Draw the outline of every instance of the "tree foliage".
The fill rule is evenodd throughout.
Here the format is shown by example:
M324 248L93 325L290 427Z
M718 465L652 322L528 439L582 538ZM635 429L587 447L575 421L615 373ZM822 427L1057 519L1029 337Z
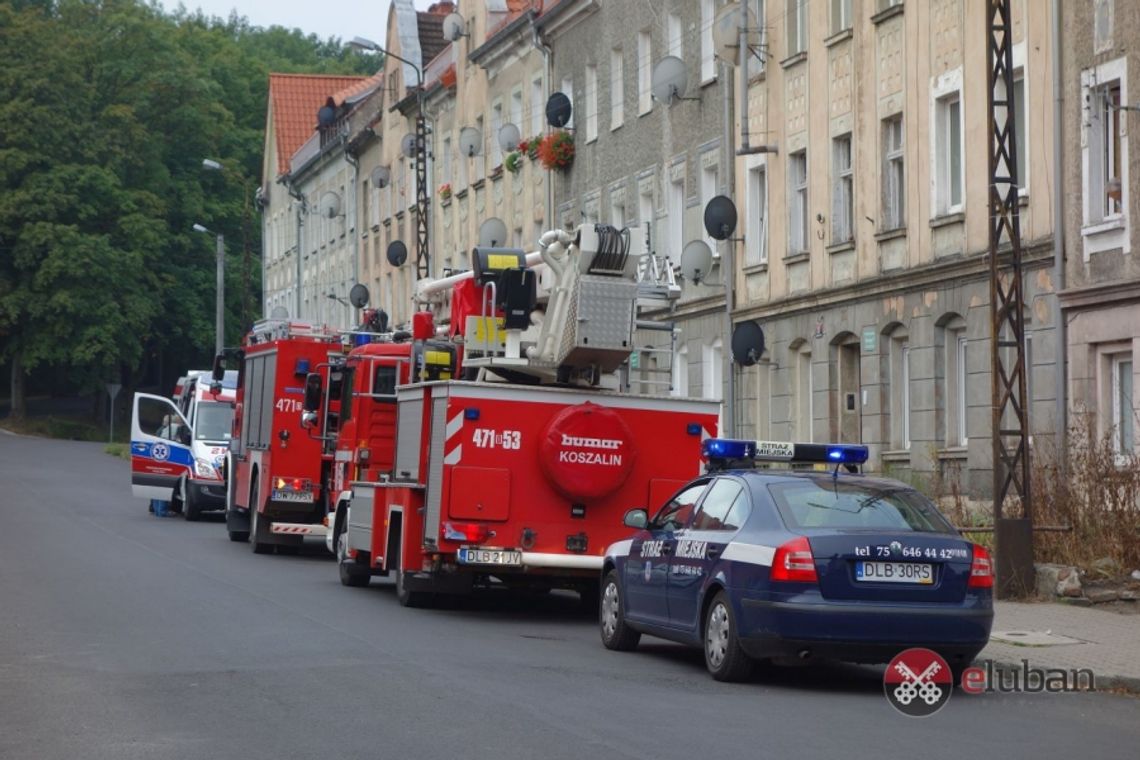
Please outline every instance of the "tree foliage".
M242 247L260 252L260 221L252 198L261 170L269 72L372 73L377 61L298 30L253 28L243 17L211 18L180 8L171 14L139 0L35 0L0 3L0 45L6 62L0 71L0 273L0 360L15 368L12 385L25 372L49 372L76 393L96 390L109 380L131 383L165 355L173 366L206 363L214 342L214 240L191 230L197 222L225 235L227 242L227 333L232 344L239 334ZM252 265L248 296L255 313L260 300L259 265ZM203 171L204 157L221 161L224 172ZM13 387L13 411L19 411L19 387Z

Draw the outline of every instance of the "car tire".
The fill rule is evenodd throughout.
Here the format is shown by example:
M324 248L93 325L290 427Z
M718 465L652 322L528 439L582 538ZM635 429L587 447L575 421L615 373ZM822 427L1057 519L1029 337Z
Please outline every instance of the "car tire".
M201 520L202 509L197 499L193 496L193 491L184 484L183 489L183 495L184 517L186 521L193 522Z
M348 557L347 532L341 520L334 541L340 581L346 587L365 587L369 585L370 579L370 574L367 569L362 569L356 562Z
M250 525L249 540L252 552L256 554L267 554L273 551L273 545L265 540L269 527L265 519L258 511L257 486L255 482L250 503Z
M396 570L396 596L399 603L402 607L417 608L421 608L430 606L430 594L423 592L410 591L406 586L406 571L402 570Z
M630 651L636 648L642 634L629 626L624 617L624 605L620 589L619 579L616 570L611 570L603 580L599 606L599 624L602 641L606 648L617 651Z
M728 682L745 680L751 673L754 663L743 650L740 644L737 623L727 594L719 590L707 608L704 624L703 646L707 668L715 680Z

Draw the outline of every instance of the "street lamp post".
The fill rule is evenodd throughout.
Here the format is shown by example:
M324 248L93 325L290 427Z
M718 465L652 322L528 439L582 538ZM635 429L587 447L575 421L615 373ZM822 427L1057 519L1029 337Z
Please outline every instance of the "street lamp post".
M415 175L417 190L417 249L416 262L417 278L424 279L430 275L429 244L427 154L427 127L425 113L425 94L421 68L413 62L383 48L377 43L362 37L354 37L348 44L357 49L381 53L412 67L417 76L416 89L417 111L415 122Z
M250 287L251 269L251 259L249 243L250 192L250 183L249 178L240 172L226 167L220 162L206 157L202 162L202 167L208 170L221 172L227 179L236 178L242 186L243 194L242 227L242 291L240 300L241 330L246 330L250 328L251 322L249 318L248 299Z
M224 345L224 268L225 264L224 251L224 236L220 233L216 233L216 296L215 357L222 352ZM194 224L193 229L198 232L210 234L210 230L201 224Z

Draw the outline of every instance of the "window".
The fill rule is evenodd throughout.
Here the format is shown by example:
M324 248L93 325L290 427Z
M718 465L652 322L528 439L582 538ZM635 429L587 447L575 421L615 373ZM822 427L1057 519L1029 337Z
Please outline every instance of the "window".
M1016 156L1017 172L1015 176L1015 181L1019 189L1019 195L1028 195L1028 172L1029 166L1027 162L1028 137L1026 105L1026 83L1024 75L1024 69L1017 69L1014 74L1013 97L1013 110L1015 122L1016 138Z
M823 475L796 479L770 485L768 489L787 527L791 529L821 528L957 534L956 530L942 517L929 499L911 487L882 488L873 484Z
M1121 183L1121 147L1120 124L1121 89L1119 81L1095 88L1093 98L1094 120L1094 137L1096 141L1099 182L1094 189L1099 199L1097 210L1101 220L1120 214L1122 209L1121 201L1123 194Z
M452 179L451 160L452 145L451 136L443 138L442 161L441 171L443 183L451 183Z
M667 19L667 32L668 54L682 59L683 47L683 27L680 17L675 13L669 13Z
M787 57L791 57L806 50L807 46L806 11L806 0L787 0L786 9Z
M668 186L667 208L668 220L670 260L674 263L679 263L684 244L683 235L684 191L684 177L678 177L670 182Z
M788 212L789 216L788 249L789 254L804 252L808 247L808 235L807 158L806 151L799 151L789 155L789 193Z
M370 229L371 207L371 191L370 184L368 179L364 179L361 184L362 192L362 230L366 231Z
M962 158L961 103L960 94L956 92L950 95L937 100L935 110L936 128L935 151L935 173L936 177L935 200L935 216L960 212L962 208Z
M831 0L831 33L834 34L852 28L852 5L851 0Z
M521 133L524 127L523 114L523 94L521 88L511 93L510 112L510 123L514 125Z
M1133 391L1134 383L1132 353L1123 353L1112 356L1112 384L1113 448L1117 455L1129 455L1135 451L1135 430L1136 412L1133 400Z
M810 343L805 345L793 354L795 381L795 431L795 440L809 442L813 440L812 432L814 411L813 402L814 387L812 376Z
M831 243L836 244L851 240L853 235L853 181L851 151L851 135L849 133L833 139L833 186Z
M709 483L706 479L690 486L677 494L664 505L653 519L649 526L650 530L675 530L685 526L688 522L693 512L694 507L704 493Z
M647 229L652 230L652 224L654 216L653 192L651 187L643 189L639 194L638 207L639 218L638 216L640 230L644 233ZM650 233L650 240L656 243L656 239Z
M611 51L610 64L611 129L616 129L624 124L624 86L622 48L615 48Z
M746 231L745 266L767 263L767 198L766 171L763 166L749 168L747 183L748 218Z
M626 220L624 193L620 190L615 191L611 189L610 198L610 224L616 228L621 229L625 226Z
M564 78L561 83L561 92L566 95L571 104L571 116L566 125L567 130L574 128L574 104L573 83L571 78ZM546 105L540 101L538 108L540 114L539 118L541 119ZM544 127L540 126L535 133L535 137L543 132Z
M688 348L684 345L677 353L672 366L671 388L671 395L680 397L684 397L688 396Z
M473 158L474 166L473 182L478 182L484 180L486 168L485 164L486 154L486 150L480 150L479 154ZM487 136L484 130L484 117L481 115L476 117L476 127L483 140L483 149L486 146ZM497 136L493 142L497 143Z
M718 168L716 164L710 164L702 167L700 178L700 197L702 213L710 200L717 195L718 179ZM718 241L707 234L702 223L701 228L704 233L704 239L714 256L718 256Z
M586 71L586 92L585 96L586 102L586 142L596 141L598 134L598 90L597 65L588 65Z
M968 442L967 420L968 416L968 341L965 334L965 325L959 318L955 324L946 328L945 335L945 348L946 352L945 373L947 389L946 404L947 415L946 442L947 446L966 446Z
M886 231L898 229L904 226L905 197L904 148L904 135L902 115L885 119L882 123L883 145L883 178L882 182L883 202L881 231Z
M716 338L711 345L702 345L702 397L708 399L721 399L723 395L723 356L721 338Z
M690 525L691 530L707 530L734 531L740 528L749 511L747 494L742 484L735 480L721 477L717 479L709 489Z
M545 100L543 96L543 82L541 78L536 78L531 82L530 95L530 136L536 136L541 134L544 130L544 122ZM518 126L522 130L524 125L520 123Z
M492 167L498 167L502 165L503 161L503 154L499 139L499 133L504 124L503 115L504 117L502 102L495 102L492 106L492 133L488 136L490 141L492 150L491 159L491 163Z
M911 445L910 425L911 415L910 368L910 349L908 344L904 342L900 348L900 358L901 362L900 373L900 414L901 442L904 449L909 449Z
M714 0L700 0L700 28L699 32L700 46L700 77L702 84L716 78L716 72L714 53L713 28L714 18Z
M649 32L643 30L638 36L637 70L639 114L645 114L651 111L652 105L651 74L652 76L651 41ZM670 19L675 18L670 15Z

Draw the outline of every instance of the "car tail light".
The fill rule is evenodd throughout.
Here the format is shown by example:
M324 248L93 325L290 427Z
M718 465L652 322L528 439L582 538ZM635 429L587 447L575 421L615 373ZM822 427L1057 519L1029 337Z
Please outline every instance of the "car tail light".
M444 522L444 540L480 543L486 540L492 533L486 525L475 523L466 523Z
M777 548L774 555L770 579L775 581L817 583L818 578L810 545L807 537L801 536Z
M993 563L989 552L982 546L975 544L973 548L973 556L968 583L968 587L975 588L992 588L994 581Z

